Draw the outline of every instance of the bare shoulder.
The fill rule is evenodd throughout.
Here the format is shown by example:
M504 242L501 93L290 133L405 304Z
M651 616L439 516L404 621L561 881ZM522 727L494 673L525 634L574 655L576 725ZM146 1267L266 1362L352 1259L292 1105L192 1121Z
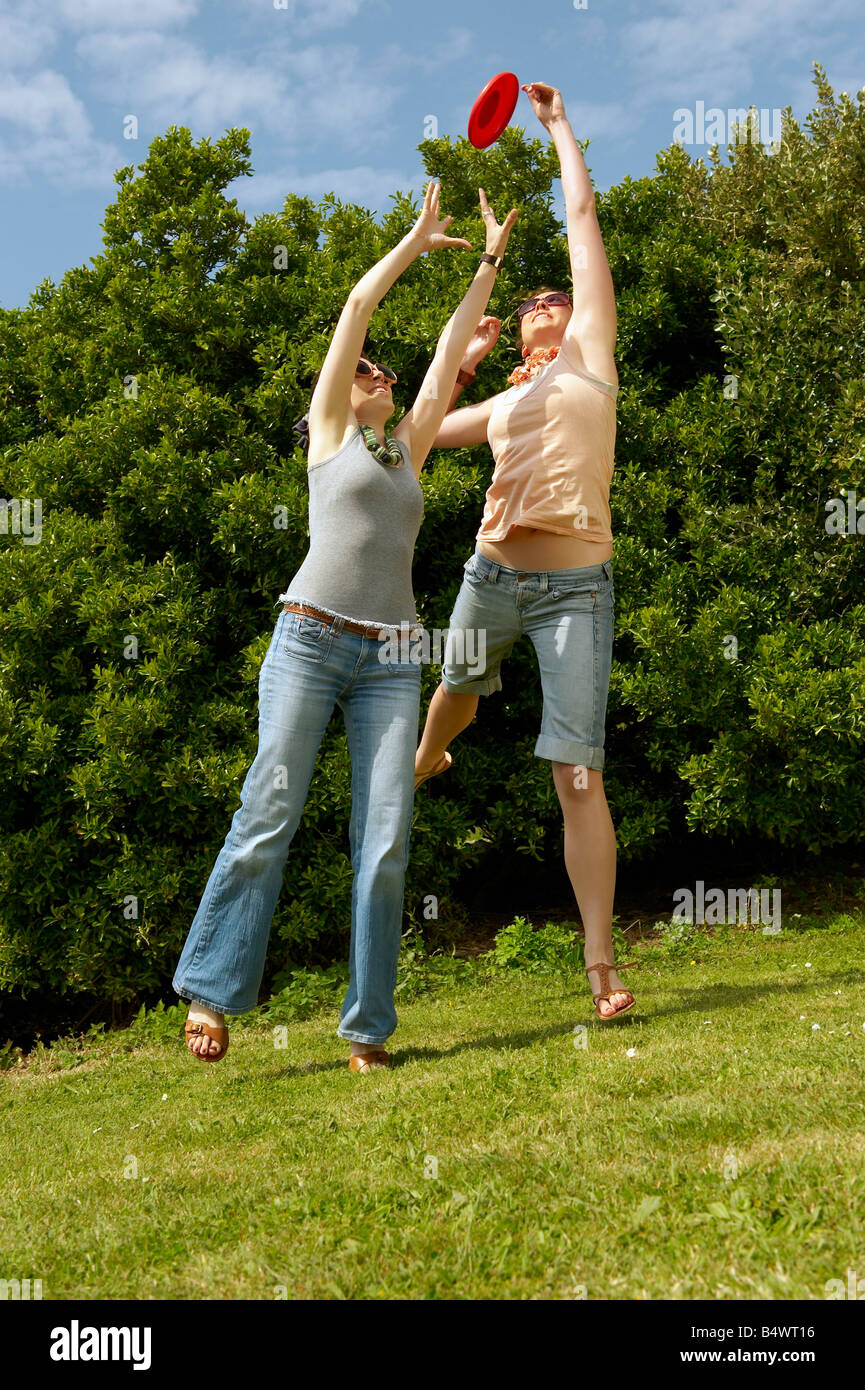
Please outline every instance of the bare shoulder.
M618 374L614 353L605 340L594 337L590 334L579 335L566 332L562 346L567 358L579 369L609 384L618 385Z
M310 467L329 459L343 448L358 427L357 421L352 412L352 418L346 421L341 433L324 422L310 422L310 439L306 466Z

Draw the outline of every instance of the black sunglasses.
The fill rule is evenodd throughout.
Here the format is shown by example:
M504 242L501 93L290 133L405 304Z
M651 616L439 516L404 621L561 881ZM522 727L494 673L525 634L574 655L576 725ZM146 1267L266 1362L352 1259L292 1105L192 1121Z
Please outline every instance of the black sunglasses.
M372 375L373 367L377 368L388 382L396 383L398 379L395 373L390 369L379 363L373 363L372 365L364 359L359 359L357 367L356 374L365 375Z
M552 307L568 305L571 303L570 296L563 292L553 292L548 294L530 298L520 304L516 312L520 319L527 313L534 309L537 305L542 303Z

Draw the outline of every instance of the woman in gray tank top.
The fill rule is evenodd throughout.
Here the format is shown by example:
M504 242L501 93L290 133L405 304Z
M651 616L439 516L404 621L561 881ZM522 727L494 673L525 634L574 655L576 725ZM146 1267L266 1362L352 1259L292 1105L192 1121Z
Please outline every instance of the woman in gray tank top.
M318 748L336 704L344 715L352 767L350 839L353 881L348 984L337 1033L351 1042L350 1070L364 1072L391 1061L383 1046L398 1023L393 998L401 936L404 883L414 791L414 757L419 717L420 665L409 657L410 643L388 641L403 625L416 623L410 564L424 508L419 475L445 414L462 359L476 329L483 336L490 320L481 321L517 210L499 226L481 190L487 245L475 278L445 328L415 403L389 436L384 428L393 413L392 372L362 356L369 318L386 291L420 254L442 247L471 247L468 241L444 235L452 218L439 218L439 186L430 181L421 214L412 230L356 284L343 308L313 392L308 419L310 549L286 592L259 678L259 747L240 794L241 802L208 881L174 975L174 989L191 1004L186 1025L187 1045L200 1060L219 1061L229 1047L225 1017L255 1008L285 861L305 805Z

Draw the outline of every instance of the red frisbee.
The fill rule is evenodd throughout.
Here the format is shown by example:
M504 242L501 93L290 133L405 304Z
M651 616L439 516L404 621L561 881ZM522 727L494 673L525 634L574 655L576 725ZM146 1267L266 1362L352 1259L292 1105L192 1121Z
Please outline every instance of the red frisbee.
M511 72L501 72L492 78L481 91L471 110L468 123L468 138L476 148L483 149L495 143L509 123L517 102L520 88L517 76Z

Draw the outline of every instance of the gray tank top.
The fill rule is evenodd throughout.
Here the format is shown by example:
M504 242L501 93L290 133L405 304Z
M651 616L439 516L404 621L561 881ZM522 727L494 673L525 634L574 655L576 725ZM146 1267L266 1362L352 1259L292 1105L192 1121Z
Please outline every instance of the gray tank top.
M396 626L417 621L412 584L412 558L424 510L423 492L412 467L409 451L403 441L397 441L405 463L397 468L380 462L366 447L359 427L336 454L308 468L310 547L304 561L277 602L303 602L341 616L379 626Z

